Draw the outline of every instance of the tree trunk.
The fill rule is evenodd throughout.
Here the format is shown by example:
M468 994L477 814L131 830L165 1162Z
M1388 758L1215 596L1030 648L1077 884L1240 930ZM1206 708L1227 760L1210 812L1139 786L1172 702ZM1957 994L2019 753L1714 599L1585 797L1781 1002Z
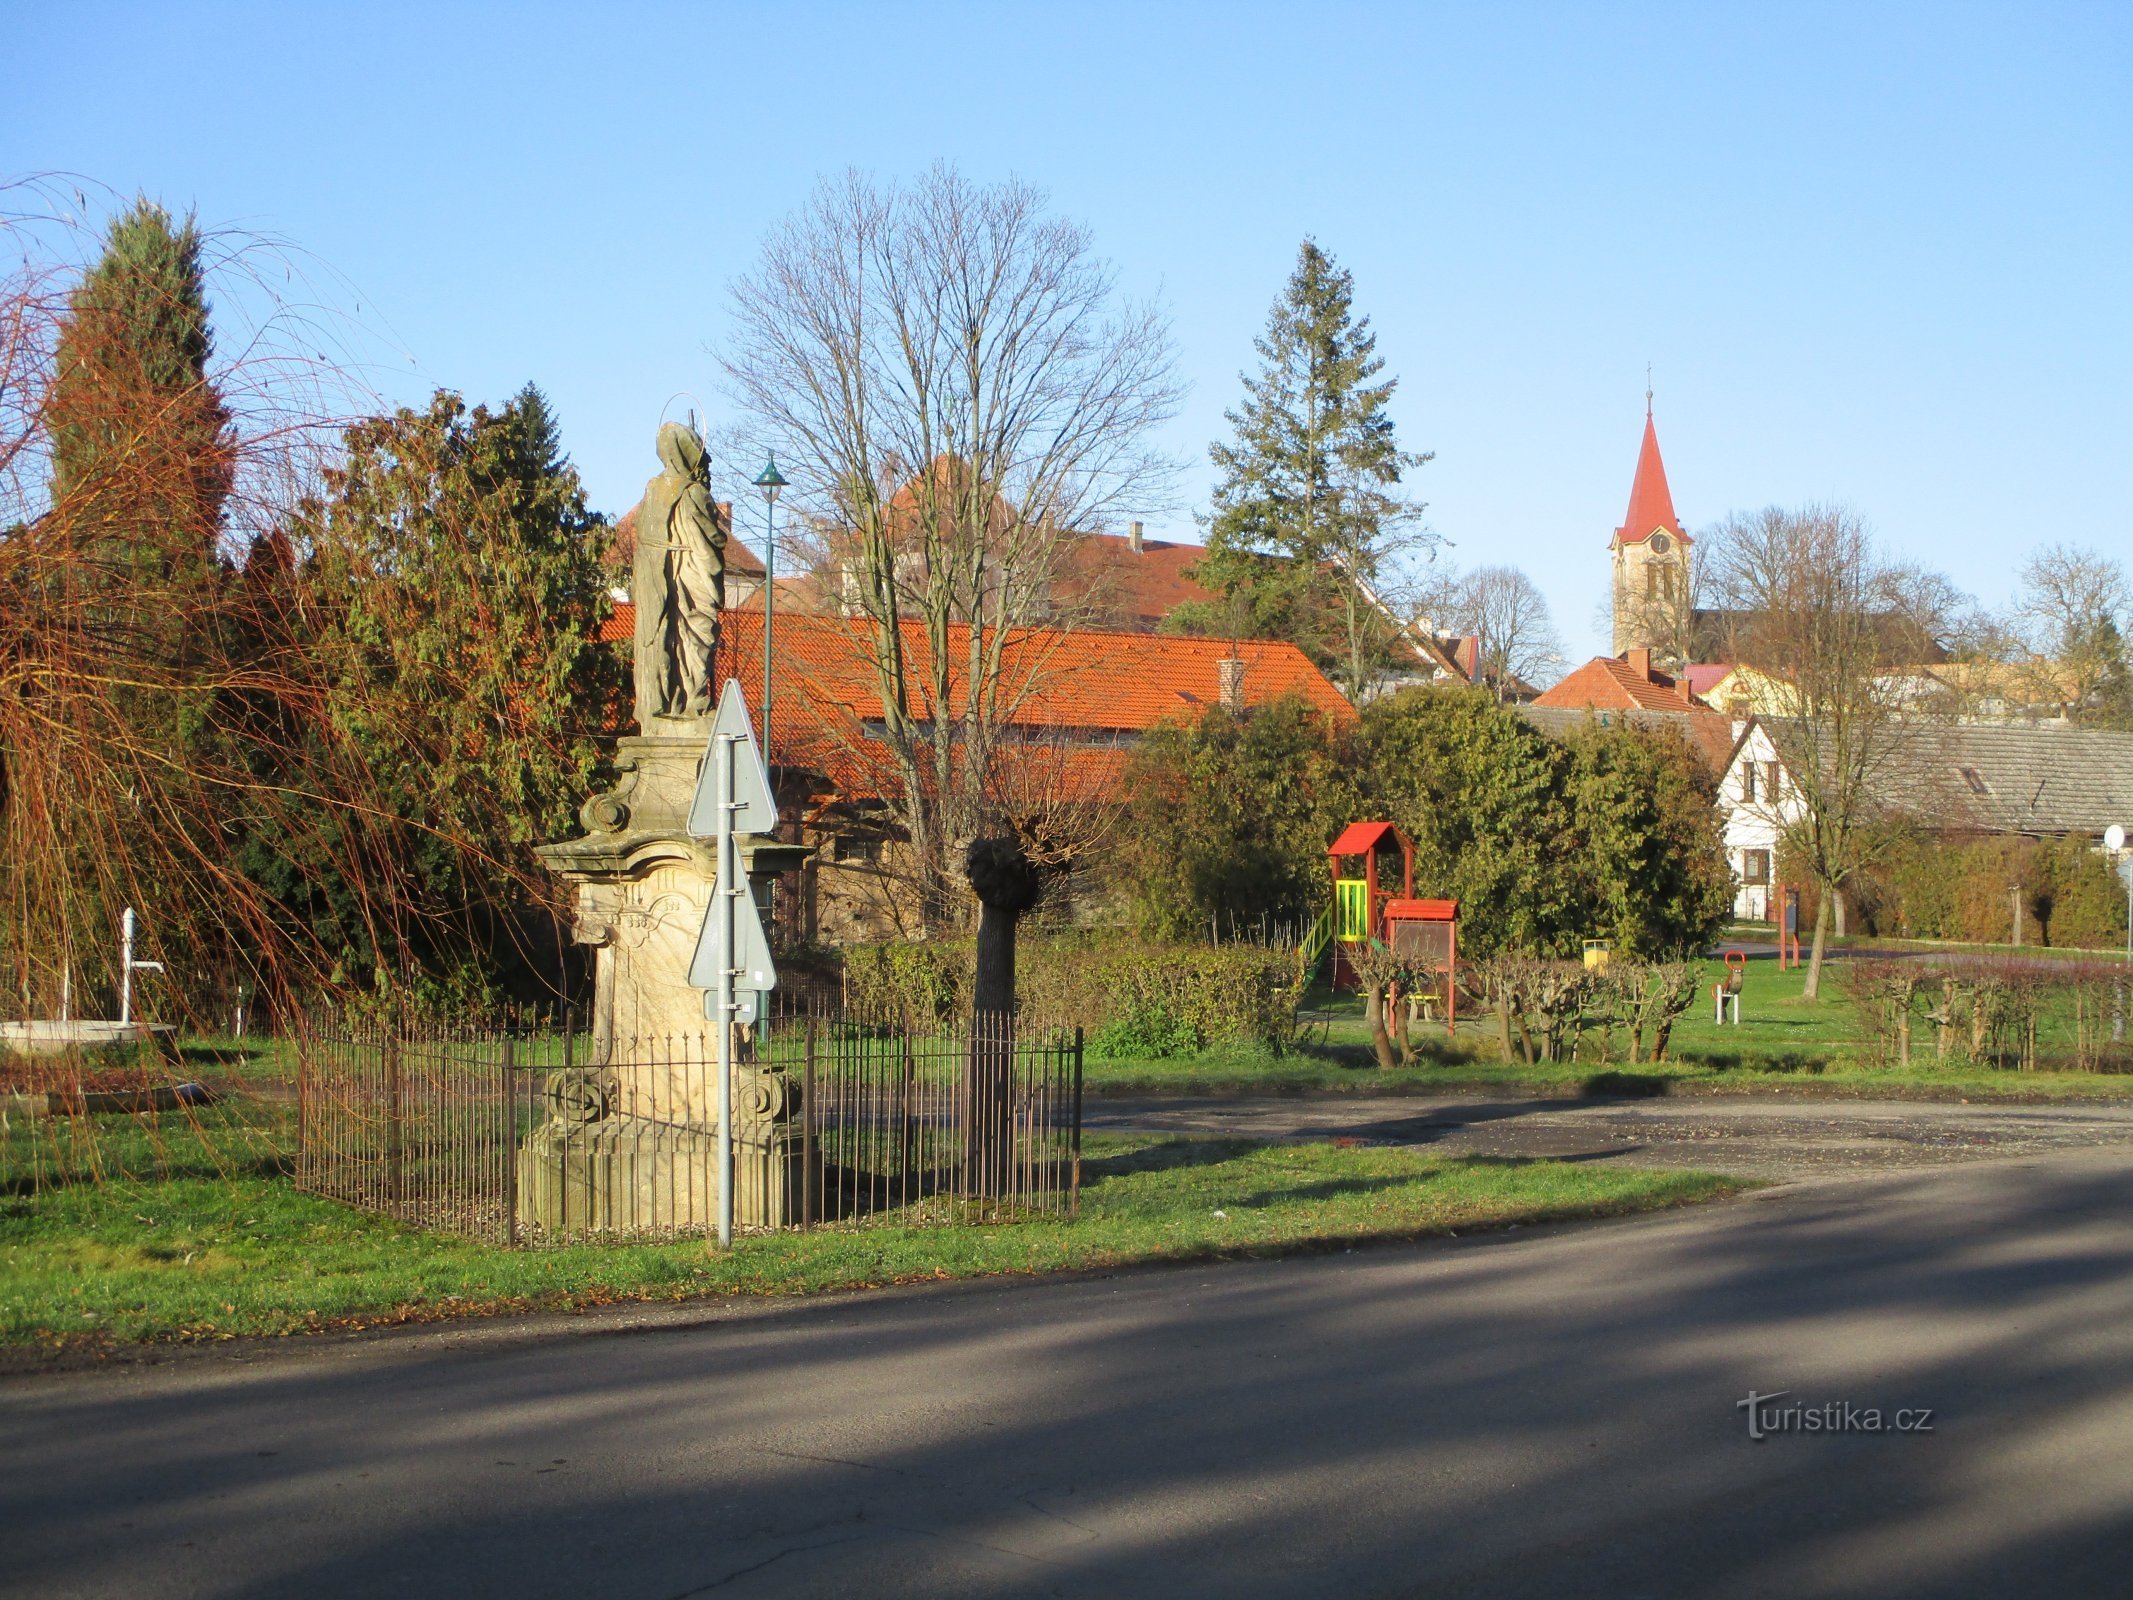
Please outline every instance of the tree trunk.
M981 905L973 982L973 1011L963 1097L964 1193L976 1197L997 1199L1009 1195L1014 1168L1013 1085L1016 942L1019 918L1036 900L1042 883L1019 840L1007 836L976 839L966 854L966 872Z
M1823 894L1819 894L1809 962L1802 997L1812 1001L1819 997L1819 988L1830 928L1833 893L1825 884Z
M977 932L973 981L973 1010L983 1013L1012 1013L1015 999L1017 939L1020 910L982 902Z
M1379 1070L1392 1071L1396 1064L1386 1020L1386 1005L1382 989L1374 986L1371 992L1369 1011L1372 1043Z
M1833 927L1834 935L1841 939L1847 936L1847 905L1842 890L1832 891L1828 898L1831 904L1834 918Z

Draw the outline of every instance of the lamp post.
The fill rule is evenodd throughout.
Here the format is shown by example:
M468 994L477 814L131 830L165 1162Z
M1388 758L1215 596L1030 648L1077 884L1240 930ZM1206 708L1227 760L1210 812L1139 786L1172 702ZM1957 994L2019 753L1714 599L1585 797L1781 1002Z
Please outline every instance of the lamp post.
M763 492L766 508L766 532L764 550L765 573L763 591L764 633L763 643L763 690L761 706L761 751L766 774L772 767L772 670L775 569L775 508L779 492L789 481L780 473L772 451L764 469L752 482Z
M2104 831L2102 842L2104 850L2113 860L2127 895L2127 967L2133 970L2133 851L2128 851L2129 833L2123 825L2113 824ZM2126 1029L2125 982L2123 978L2114 990L2113 1042L2123 1042Z

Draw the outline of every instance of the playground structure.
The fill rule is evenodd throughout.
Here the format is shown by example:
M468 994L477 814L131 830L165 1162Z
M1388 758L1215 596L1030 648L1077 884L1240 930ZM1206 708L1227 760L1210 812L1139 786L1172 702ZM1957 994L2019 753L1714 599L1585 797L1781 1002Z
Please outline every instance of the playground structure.
M1335 987L1355 987L1359 981L1352 953L1376 942L1421 968L1442 970L1441 1004L1448 1030L1456 1030L1457 900L1417 898L1414 893L1414 846L1394 824L1384 821L1356 821L1344 828L1328 849L1333 888L1333 901L1306 937L1300 952L1307 972L1314 970L1329 948L1333 956L1333 980ZM1399 849L1401 893L1395 895L1380 883L1379 855L1388 844ZM1427 1004L1440 998L1426 989L1412 997ZM1360 876L1350 872L1349 862L1360 862Z

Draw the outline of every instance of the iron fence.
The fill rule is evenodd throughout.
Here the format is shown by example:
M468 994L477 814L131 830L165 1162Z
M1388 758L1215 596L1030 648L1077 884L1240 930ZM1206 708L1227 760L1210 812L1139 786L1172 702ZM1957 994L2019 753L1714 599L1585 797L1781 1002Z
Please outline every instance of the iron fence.
M415 1224L516 1245L607 1235L714 1233L719 1179L715 1036L701 1033L620 1041L603 1056L571 1025L518 1031L347 1023L312 1028L300 1046L298 1185L311 1191ZM774 1019L737 1043L732 1092L735 1227L755 1231L882 1223L908 1226L1072 1213L1078 1204L1082 1049L1081 1031L989 1014L930 1031L813 1008Z

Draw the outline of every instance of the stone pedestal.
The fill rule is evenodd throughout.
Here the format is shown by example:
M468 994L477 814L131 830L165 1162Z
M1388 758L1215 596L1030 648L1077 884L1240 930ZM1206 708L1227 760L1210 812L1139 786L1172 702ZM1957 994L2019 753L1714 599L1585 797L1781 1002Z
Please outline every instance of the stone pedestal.
M704 994L686 979L716 877L715 846L689 837L685 824L709 736L709 721L654 719L659 735L619 741L619 783L582 806L583 837L539 848L544 863L575 886L574 937L596 951L591 1057L569 1077L552 1075L549 1119L528 1139L519 1160L520 1220L550 1228L700 1228L716 1218L716 1039L703 1013ZM777 1072L735 1071L736 1225L778 1227L796 1218L799 1206L797 1141L790 1128L799 1092ZM742 858L752 880L795 866L804 848L750 840Z
M582 1122L554 1115L535 1131L519 1155L519 1222L550 1234L667 1229L708 1232L717 1225L718 1154L715 1123L679 1124L622 1113ZM736 1069L735 1225L752 1228L780 1228L823 1215L817 1175L809 1171L797 1131L790 1123L739 1116L746 1102L762 1100L767 1080L785 1076Z

